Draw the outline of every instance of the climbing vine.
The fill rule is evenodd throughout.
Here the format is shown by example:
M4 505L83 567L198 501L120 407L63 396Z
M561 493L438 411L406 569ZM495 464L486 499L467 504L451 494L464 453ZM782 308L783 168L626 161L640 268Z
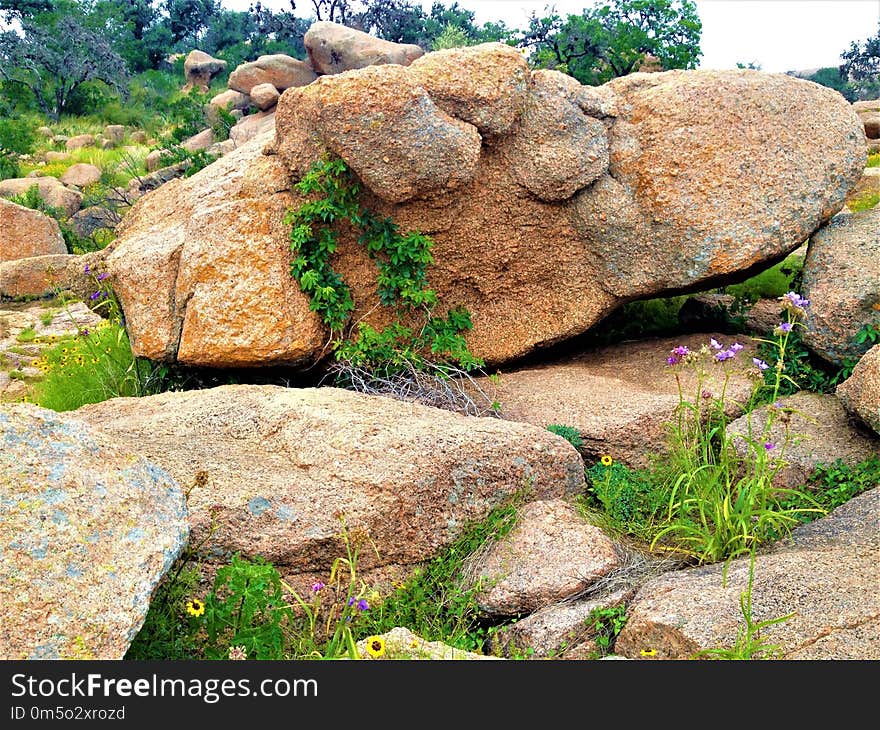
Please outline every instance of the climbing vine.
M436 292L428 286L426 270L433 261L431 238L417 231L402 233L392 218L380 218L360 204L361 186L343 160L328 155L316 163L294 187L312 199L285 214L284 223L291 226L290 241L294 256L290 272L309 299L311 310L317 312L334 334L333 343L337 360L387 375L410 367L429 364L426 354L439 361L453 363L467 371L484 365L468 351L463 334L473 328L470 313L463 307L452 308L445 317L433 316L439 301ZM331 259L337 250L340 225L348 224L360 233L357 239L377 266L377 291L382 306L397 308L397 320L381 331L361 322L355 339L343 339L342 332L354 309L354 303L349 286L332 267ZM421 327L408 327L401 322L406 314L421 314Z

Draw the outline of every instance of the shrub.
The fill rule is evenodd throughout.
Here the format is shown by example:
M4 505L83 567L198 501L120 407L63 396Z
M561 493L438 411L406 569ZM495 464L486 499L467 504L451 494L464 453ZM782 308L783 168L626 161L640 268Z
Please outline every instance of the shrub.
M573 427L556 424L551 424L546 427L548 431L563 437L577 449L579 449L583 444L583 440L578 429Z

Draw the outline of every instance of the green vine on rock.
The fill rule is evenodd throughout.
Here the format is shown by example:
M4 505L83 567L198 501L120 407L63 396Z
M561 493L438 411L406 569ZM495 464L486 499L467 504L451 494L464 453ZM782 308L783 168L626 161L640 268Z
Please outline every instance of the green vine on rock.
M284 223L291 226L290 239L292 253L291 274L310 300L310 310L317 312L333 333L336 359L386 376L414 366L429 365L426 353L439 360L453 362L467 372L484 364L468 351L463 334L473 328L470 313L463 307L451 308L445 317L434 316L433 312L438 303L437 293L427 284L427 267L434 262L431 251L434 241L417 230L403 233L391 218L380 218L360 204L361 185L342 159L326 155L295 186L296 190L312 199L285 214ZM358 241L378 267L377 288L380 304L397 307L397 320L380 331L360 322L356 339L342 339L341 335L355 307L349 286L331 265L331 259L338 249L338 232L344 223L359 231ZM417 312L425 315L422 325L418 330L400 322L404 315Z

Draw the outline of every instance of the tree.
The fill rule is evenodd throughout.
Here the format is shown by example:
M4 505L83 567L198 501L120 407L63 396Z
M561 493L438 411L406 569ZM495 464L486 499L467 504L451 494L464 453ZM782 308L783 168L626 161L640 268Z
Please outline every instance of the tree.
M123 83L127 77L123 59L113 50L105 37L85 26L71 15L59 15L50 14L21 21L21 34L14 31L0 32L0 75L5 83L24 87L32 92L41 111L56 120L64 111L75 91L86 81L100 80L124 93Z
M521 36L517 45L533 49L529 60L538 67L560 69L586 84L599 84L636 71L648 53L657 58L664 70L680 68L695 68L701 53L699 42L702 27L693 0L610 0L610 4L586 9L579 15L569 15L565 19L553 12L542 18L533 13L528 28Z
M164 21L171 33L172 42L180 47L187 45L191 47L197 45L203 33L207 28L211 19L221 11L219 0L165 0L163 7L168 16Z
M841 54L841 58L844 62L839 68L841 77L848 80L852 85L858 98L863 99L876 98L880 93L880 23L878 23L878 31L876 35L867 39L863 45L855 41L851 43L850 48Z

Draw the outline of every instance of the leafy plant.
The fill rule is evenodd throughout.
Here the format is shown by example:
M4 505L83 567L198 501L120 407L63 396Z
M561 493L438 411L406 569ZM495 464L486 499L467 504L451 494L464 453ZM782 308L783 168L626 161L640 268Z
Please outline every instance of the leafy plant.
M868 191L857 196L856 196L847 203L847 205L852 212L856 213L871 209L877 206L880 201L880 193Z
M587 504L591 507L600 506L611 523L611 527L621 532L635 536L643 536L648 533L651 527L659 522L668 498L668 491L663 483L655 483L650 472L646 470L632 470L607 456L604 463L600 461L585 471L590 484L587 490Z
M218 569L212 591L205 600L203 626L207 636L204 653L206 659L228 659L230 647L244 647L248 657L255 659L284 659L285 629L294 617L284 597L281 578L277 569L259 556L250 561L235 553L230 563Z
M760 339L758 349L759 355L770 367L763 372L764 383L756 395L757 402L774 402L777 395L790 395L802 390L819 393L833 393L839 383L849 377L855 364L851 359L840 366L832 366L817 358L803 342L800 331L794 329L788 335L784 361L780 361L780 351L774 342Z
M333 332L336 360L347 360L357 367L375 368L380 376L405 369L412 364L429 363L428 358L452 361L467 372L484 364L468 351L462 334L473 327L469 313L462 307L451 308L443 318L433 314L438 304L437 293L428 287L426 269L433 262L431 239L415 230L403 234L390 218L380 219L359 204L360 185L341 159L325 156L296 185L298 192L314 198L285 214L284 223L291 226L291 249L295 256L291 265L291 273L310 300L310 309L318 313ZM359 323L356 339L345 341L340 335L354 309L350 288L332 267L331 259L338 249L337 231L345 223L360 232L358 240L378 267L377 285L380 304L396 308L397 319L380 332L365 323ZM404 317L421 324L412 327L402 321Z
M670 367L691 366L697 375L695 393L685 395L679 376L679 404L676 421L671 426L671 448L667 463L670 482L666 523L654 537L651 546L685 554L700 563L726 560L751 551L759 544L782 536L798 523L798 516L806 512L825 513L805 492L773 486L774 477L782 467L789 435L780 444L769 441L771 429L781 413L772 406L761 431L752 429L751 414L747 416L747 433L742 438L747 452L740 457L733 443L735 437L727 433L724 415L727 389L733 363L742 346L735 343L728 348L713 340L697 354L682 346L675 348L667 360ZM768 342L776 347L777 361L770 397L775 402L782 384L790 379L784 372L788 342L809 302L791 291L781 298L787 317L777 328L777 340ZM709 359L713 367L723 369L723 383L720 398L704 397L703 389ZM756 379L771 367L759 358L753 358L752 374ZM660 543L671 538L672 544Z
M880 167L880 153L874 153L867 156L866 168Z
M606 656L612 653L615 640L627 623L626 609L623 605L606 608L596 608L591 611L586 621L587 625L595 635L593 640L597 648L599 657Z
M853 466L849 466L839 459L830 464L817 466L801 490L810 496L811 502L820 506L824 511L829 512L846 503L856 496L880 484L880 456L873 456ZM799 517L800 522L809 522L821 515L814 512L803 512ZM797 505L797 498L793 497L787 506Z
M550 432L563 437L577 449L579 449L583 444L583 440L578 429L577 428L558 424L551 424L546 427Z

